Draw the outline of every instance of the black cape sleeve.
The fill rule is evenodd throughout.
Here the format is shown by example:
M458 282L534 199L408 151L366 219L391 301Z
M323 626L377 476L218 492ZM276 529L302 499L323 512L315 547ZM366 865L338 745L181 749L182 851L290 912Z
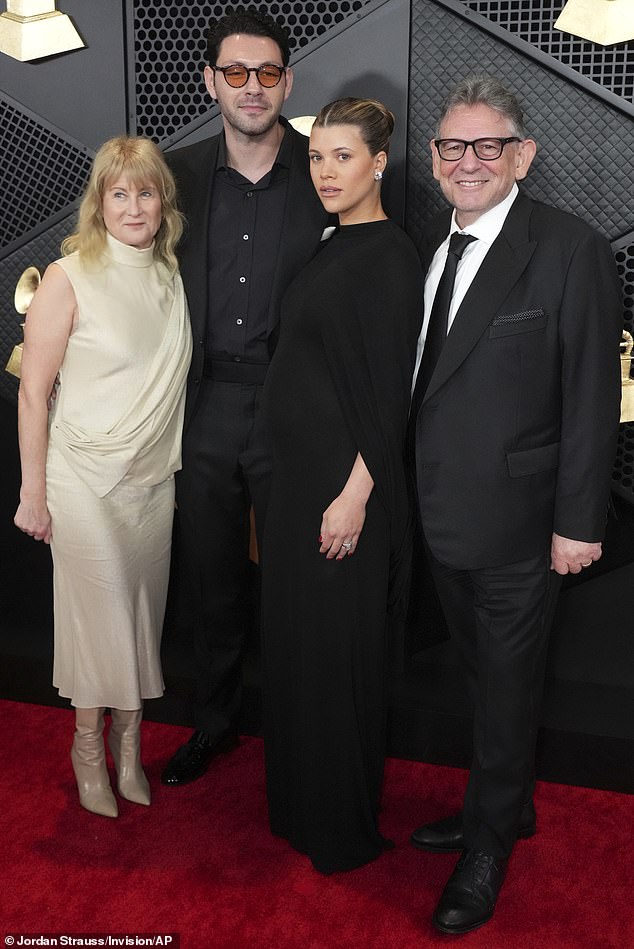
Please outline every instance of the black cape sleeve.
M389 608L400 615L404 612L408 587L411 551L411 508L403 453L417 341L423 316L423 274L417 253L409 238L393 224L380 241L361 242L352 256L345 256L346 271L341 303L324 323L323 340L329 366L345 420L354 441L374 481L374 489L390 518L391 558Z

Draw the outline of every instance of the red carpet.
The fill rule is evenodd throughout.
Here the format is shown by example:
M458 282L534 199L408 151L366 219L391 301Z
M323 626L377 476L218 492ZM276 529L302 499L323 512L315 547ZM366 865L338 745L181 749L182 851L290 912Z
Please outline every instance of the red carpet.
M182 789L164 789L158 781L162 764L190 730L144 722L144 758L154 797L150 809L119 800L120 816L116 821L92 815L79 807L69 757L74 715L68 711L0 701L0 804L2 897L0 947L8 934L179 933L182 949L250 947L254 949L358 949L416 949L460 943L472 949L632 949L634 945L634 862L629 842L634 824L634 796L540 783L536 797L540 833L535 838L518 843L494 918L485 928L457 940L434 933L429 919L455 858L417 852L406 841L417 824L458 807L466 777L464 771L396 760L387 761L382 830L396 841L397 848L363 869L323 879L312 870L308 861L267 831L262 742L246 737L238 751L216 762L206 777Z

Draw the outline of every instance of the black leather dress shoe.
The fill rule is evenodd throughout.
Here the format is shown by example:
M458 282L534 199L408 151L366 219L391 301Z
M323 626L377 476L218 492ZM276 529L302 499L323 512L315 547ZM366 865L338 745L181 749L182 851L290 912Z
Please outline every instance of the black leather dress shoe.
M462 812L422 826L413 832L409 841L416 847L429 852L438 853L461 852L464 848L462 817ZM536 832L536 815L533 802L529 801L522 810L518 832L518 838L531 838Z
M432 918L434 926L441 932L451 934L461 934L469 932L481 926L492 917L499 892L503 883L508 861L477 850L468 850L463 852L444 890Z
M217 756L228 752L235 748L239 743L236 735L227 735L212 741L207 734L197 729L193 734L189 741L178 749L168 763L161 776L161 782L168 786L180 786L194 781L205 773L211 761Z

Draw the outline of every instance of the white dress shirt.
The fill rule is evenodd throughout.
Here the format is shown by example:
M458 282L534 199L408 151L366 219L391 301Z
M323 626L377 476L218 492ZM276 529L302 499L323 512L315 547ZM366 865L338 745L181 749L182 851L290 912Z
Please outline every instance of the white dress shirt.
M449 234L436 251L426 277L424 291L424 319L417 346L416 360L412 386L413 391L421 360L434 298L445 266L451 235L456 231L474 236L478 239L470 243L466 248L458 264L448 319L448 333L460 306L487 253L500 232L510 209L520 190L515 183L506 198L492 209L484 213L473 223L461 230L456 222L456 213L455 208L452 216Z

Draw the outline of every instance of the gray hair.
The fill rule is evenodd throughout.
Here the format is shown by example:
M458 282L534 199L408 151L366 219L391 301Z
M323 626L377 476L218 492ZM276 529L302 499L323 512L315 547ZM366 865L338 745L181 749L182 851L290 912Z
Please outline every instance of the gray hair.
M522 140L529 136L524 123L524 114L516 96L511 92L496 78L482 75L473 75L464 79L452 88L442 103L441 110L436 129L436 136L440 137L440 126L450 111L457 107L483 104L499 112L511 123L512 133Z

